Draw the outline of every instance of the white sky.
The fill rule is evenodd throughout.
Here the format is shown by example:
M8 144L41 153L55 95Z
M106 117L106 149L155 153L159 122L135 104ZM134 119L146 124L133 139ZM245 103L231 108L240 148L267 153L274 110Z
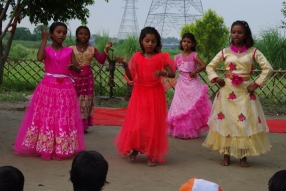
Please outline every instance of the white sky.
M259 34L259 30L281 25L281 20L286 21L281 12L283 0L202 0L203 10L206 11L210 9L214 10L218 15L223 17L226 25L230 27L232 23L237 20L244 20L248 22L253 34ZM109 4L102 0L95 0L95 4L89 7L90 13L87 26L90 28L92 34L98 33L104 31L108 33L112 37L116 37L118 33L124 10L125 0L109 0ZM152 0L136 0L137 14L137 18L140 31L144 26ZM26 27L32 30L36 27L29 23L28 19L25 19L17 26L22 27ZM76 29L81 23L75 20L69 21L69 22L73 35ZM173 36L179 39L179 34L174 30L167 36Z

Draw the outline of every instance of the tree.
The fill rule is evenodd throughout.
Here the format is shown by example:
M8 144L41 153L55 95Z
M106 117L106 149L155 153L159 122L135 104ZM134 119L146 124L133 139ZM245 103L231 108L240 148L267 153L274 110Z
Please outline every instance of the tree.
M8 57L15 34L18 22L19 24L24 17L29 17L29 21L34 24L41 24L48 25L48 21L60 21L65 22L72 19L79 19L83 24L87 24L87 19L89 16L89 11L86 7L94 4L94 0L49 0L51 1L43 0L0 0L0 58L0 84L3 84L4 65ZM3 47L3 43L2 41L6 33L10 33L5 48ZM8 19L6 27L3 26L3 22ZM109 1L105 0L107 2Z
M17 30L15 30L14 40L30 40L31 35L32 35L29 29L24 27L17 27Z
M284 17L286 18L286 2L285 1L282 3L283 7L281 11ZM286 22L282 21L281 20L282 24L282 28L286 28Z
M206 62L209 63L212 58L218 51L224 47L228 39L229 32L228 29L225 24L223 18L217 15L213 10L209 9L208 11L203 14L202 18L198 19L196 19L194 23L190 23L190 25L184 25L181 31L181 37L184 33L188 32L193 33L196 38L197 42L197 48L200 53L206 58Z

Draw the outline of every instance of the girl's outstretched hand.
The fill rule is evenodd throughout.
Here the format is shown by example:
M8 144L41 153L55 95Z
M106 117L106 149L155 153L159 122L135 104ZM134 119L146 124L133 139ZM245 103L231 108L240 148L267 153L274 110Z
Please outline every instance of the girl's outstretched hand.
M109 52L108 51L110 47L112 47L113 44L110 40L106 45L104 51L109 57Z
M220 87L221 87L225 86L225 82L224 79L218 78L216 78L216 83L218 83Z
M117 61L117 62L122 63L126 63L125 59L124 58L124 57L116 55L115 58Z
M72 64L70 64L69 66L68 64L68 69L71 70L72 70L76 67Z
M42 40L47 40L49 36L48 32L44 30L43 26L41 26L41 28Z
M105 49L111 48L109 47L112 47L113 43L110 41L106 44Z
M72 64L70 64L69 66L68 64L68 69L71 70L76 71L74 72L80 73L81 72L81 68L78 66L76 66Z

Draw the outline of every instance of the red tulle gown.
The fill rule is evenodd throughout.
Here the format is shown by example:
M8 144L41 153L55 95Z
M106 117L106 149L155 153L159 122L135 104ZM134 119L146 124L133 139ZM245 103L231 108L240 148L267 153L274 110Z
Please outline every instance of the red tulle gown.
M168 150L167 129L166 116L167 118L167 105L164 88L162 84L161 77L156 76L154 72L163 70L164 66L173 62L168 53L159 53L150 58L145 58L141 53L137 52L132 57L128 66L131 72L134 82L134 86L123 125L120 131L114 140L117 149L120 155L128 155L132 150L136 150L144 154L154 162L164 162L164 158L167 154Z

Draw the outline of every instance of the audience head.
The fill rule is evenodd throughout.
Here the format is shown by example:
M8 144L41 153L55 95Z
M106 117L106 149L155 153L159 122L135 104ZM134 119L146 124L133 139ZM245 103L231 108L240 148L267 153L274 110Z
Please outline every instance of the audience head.
M269 191L285 191L286 189L286 170L281 170L277 172L269 179L268 183L268 187Z
M23 191L24 189L24 177L21 171L18 169L12 166L3 166L1 167L0 168L0 191Z
M101 154L95 151L81 151L74 159L72 163L72 166L70 172L70 179L73 184L74 191L100 191L106 183L108 183L106 180L108 169L108 163Z

